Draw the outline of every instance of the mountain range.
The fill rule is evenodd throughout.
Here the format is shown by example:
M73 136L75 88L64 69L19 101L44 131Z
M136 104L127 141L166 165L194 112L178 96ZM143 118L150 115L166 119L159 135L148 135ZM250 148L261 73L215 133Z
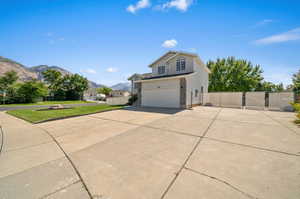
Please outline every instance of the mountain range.
M21 81L25 81L35 79L42 81L43 79L42 71L43 72L47 70L50 69L56 70L62 73L62 75L71 74L73 74L71 72L64 69L60 67L56 66L41 65L30 67L25 66L22 64L10 59L3 57L0 56L0 76L1 76L5 73L12 70L16 72L17 72L18 76ZM130 84L128 83L119 83L111 87L114 90L130 90ZM96 82L90 81L89 82L89 87L92 88L97 88L106 87L105 85L94 83Z

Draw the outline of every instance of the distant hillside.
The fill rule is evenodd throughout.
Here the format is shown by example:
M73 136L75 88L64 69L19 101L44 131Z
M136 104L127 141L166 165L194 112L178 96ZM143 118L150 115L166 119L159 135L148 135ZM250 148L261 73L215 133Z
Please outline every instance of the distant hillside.
M51 69L59 71L64 75L68 74L72 74L72 73L60 67L56 66L40 65L32 67L27 67L13 60L6 58L0 56L0 76L1 76L6 72L13 70L17 72L19 77L21 81L24 81L34 79L43 80L43 77L42 72ZM90 81L89 82L89 87L93 88L97 88L104 87L104 85L98 84L94 82Z
M131 84L128 82L124 82L126 83L119 83L110 87L111 88L114 90L119 90L130 91L131 89Z
M18 75L21 81L24 81L33 79L37 79L38 77L38 75L34 72L30 71L28 68L21 64L12 60L5 58L0 56L0 76L1 76L5 73L9 71L14 70Z

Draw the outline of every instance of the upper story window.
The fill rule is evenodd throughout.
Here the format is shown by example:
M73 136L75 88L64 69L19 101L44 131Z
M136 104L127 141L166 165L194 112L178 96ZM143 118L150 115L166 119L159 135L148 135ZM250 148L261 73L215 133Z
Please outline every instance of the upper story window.
M176 62L176 71L184 71L186 67L186 62L185 58L179 58L181 59L177 59Z
M165 72L165 66L158 66L158 74L164 74Z

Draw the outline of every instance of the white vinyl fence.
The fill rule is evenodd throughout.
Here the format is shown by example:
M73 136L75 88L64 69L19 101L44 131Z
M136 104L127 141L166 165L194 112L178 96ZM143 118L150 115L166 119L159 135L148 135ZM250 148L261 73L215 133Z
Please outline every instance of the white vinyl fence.
M204 104L210 104L214 106L227 107L241 108L242 106L242 101L243 93L241 92L212 92L210 93L206 93L204 98L205 100Z
M204 105L208 105L222 107L244 108L251 109L262 109L260 110L267 109L272 110L289 111L293 111L293 107L289 104L295 101L293 92L285 92L269 93L268 99L265 92L245 92L247 93L239 92L211 92L209 93L204 93ZM243 96L244 94L244 103L243 100Z
M246 108L251 109L264 109L265 107L265 92L246 92L245 97L245 104Z
M127 104L130 97L131 96L124 96L122 97L111 97L106 99L106 103L110 105L123 105Z
M279 92L275 93L269 93L269 109L272 110L288 111L292 111L293 109L290 103L293 102L294 102L295 97L293 92Z

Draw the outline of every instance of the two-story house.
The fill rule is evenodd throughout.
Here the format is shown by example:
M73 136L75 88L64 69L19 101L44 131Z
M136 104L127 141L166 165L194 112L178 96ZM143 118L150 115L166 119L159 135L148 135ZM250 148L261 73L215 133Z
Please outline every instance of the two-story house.
M169 51L149 65L152 70L152 75L133 81L135 87L137 91L138 99L138 105L148 107L157 107L180 108L184 108L203 103L203 93L208 92L208 76L210 71L202 61L197 54L177 51Z

